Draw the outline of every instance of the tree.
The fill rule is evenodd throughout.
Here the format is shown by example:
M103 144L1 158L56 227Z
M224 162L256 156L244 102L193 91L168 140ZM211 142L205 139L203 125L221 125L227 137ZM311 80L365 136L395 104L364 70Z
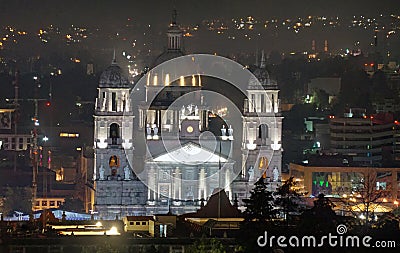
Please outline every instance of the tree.
M314 205L311 209L307 210L302 214L300 227L302 232L306 233L311 232L318 234L323 234L332 231L334 231L336 223L337 216L333 209L336 206L327 198L325 198L324 194L319 194L317 199L314 201Z
M31 212L32 208L32 189L29 187L6 187L5 190L4 195L4 199L2 208L2 212L6 215L11 215L14 211L18 211L22 212L26 214Z
M60 208L61 209L66 211L81 212L83 211L84 205L82 200L78 198L70 197L68 198L66 198L65 201Z
M255 184L254 189L250 193L250 198L243 200L245 204L246 210L244 211L245 221L263 221L265 222L270 220L276 216L276 211L273 204L274 200L272 192L267 190L267 186L262 177Z
M357 69L345 72L342 77L341 86L338 104L336 104L335 112L339 114L344 112L346 108L358 107L356 108L366 108L369 113L371 111L370 90L371 85L371 81L367 74L362 70ZM353 95L357 93L357 96Z
M292 213L297 213L301 211L300 203L301 201L301 195L296 189L295 191L296 182L294 181L294 177L291 177L287 180L286 180L282 186L278 188L274 195L276 196L275 201L274 203L283 211L285 220L287 225L289 225L289 215Z
M321 89L315 89L313 93L314 98L314 102L317 106L318 108L323 109L327 109L329 106L329 95L325 90Z
M194 245L189 248L188 251L190 253L190 252L203 253L226 253L226 250L224 245L218 239L214 238L208 239L204 237L202 237L194 243Z
M385 190L381 187L377 187L377 173L369 170L364 173L363 177L358 180L353 182L352 189L352 194L348 197L345 193L341 200L341 201L345 206L346 210L354 216L359 217L360 213L365 221L364 225L368 226L371 222L374 211L378 205L382 203L382 199L386 197L386 193L390 192L389 185Z

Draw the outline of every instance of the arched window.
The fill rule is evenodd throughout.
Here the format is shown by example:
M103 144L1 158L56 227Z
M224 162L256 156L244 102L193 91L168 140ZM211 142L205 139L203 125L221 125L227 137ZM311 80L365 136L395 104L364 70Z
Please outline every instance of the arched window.
M109 164L110 168L117 167L121 166L120 165L120 162L118 157L116 155L112 155L109 159Z
M111 140L112 138L112 145L116 145L117 143L117 139L120 138L119 125L116 123L114 123L110 125L110 135L109 133Z
M260 138L262 142L262 144L265 144L266 142L267 137L268 139L268 126L265 124L261 124L259 127L258 139L259 138Z

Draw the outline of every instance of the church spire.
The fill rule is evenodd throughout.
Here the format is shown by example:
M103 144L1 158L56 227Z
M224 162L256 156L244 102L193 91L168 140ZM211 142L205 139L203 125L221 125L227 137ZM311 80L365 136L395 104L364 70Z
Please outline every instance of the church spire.
M117 64L116 59L116 51L114 47L113 54L112 65L116 65Z
M172 18L171 23L172 25L176 25L177 21L176 22L177 18L177 11L175 8L172 13Z
M172 18L171 23L168 30L167 34L168 38L168 50L176 50L181 51L182 49L182 38L183 34L182 31L177 24L176 20L177 18L177 12L175 8L172 13Z
M265 68L266 66L265 53L263 49L261 53L262 54L261 57L260 68Z

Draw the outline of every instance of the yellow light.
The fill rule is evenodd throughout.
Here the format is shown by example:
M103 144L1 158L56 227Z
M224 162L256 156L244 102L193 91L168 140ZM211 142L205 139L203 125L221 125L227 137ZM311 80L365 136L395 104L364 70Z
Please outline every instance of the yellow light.
M180 86L185 86L185 84L184 77L182 76L180 76Z
M156 74L153 78L153 86L157 86L158 82L158 78Z
M192 75L192 86L196 86L196 80L194 75Z
M170 82L170 78L169 74L166 74L165 79L165 86L169 86Z
M399 203L396 199L394 202L395 205L398 205Z
M146 85L149 86L150 80L150 75L148 72L147 76L147 80Z
M99 221L94 225L97 227L102 227L102 223Z
M387 201L388 203L388 201L385 197L382 201L386 203Z
M117 229L117 228L113 226L114 227L109 228L111 229L107 231L106 234L109 235L120 235L120 234Z
M347 198L347 194L343 194L343 198Z

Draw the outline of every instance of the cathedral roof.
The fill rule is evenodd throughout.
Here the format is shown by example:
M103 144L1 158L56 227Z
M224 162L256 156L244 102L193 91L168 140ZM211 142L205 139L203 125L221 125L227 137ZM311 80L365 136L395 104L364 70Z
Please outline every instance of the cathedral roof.
M122 69L118 65L115 58L115 54L114 52L114 57L111 66L107 67L102 73L100 77L99 86L99 87L108 88L129 88L130 85L128 80L123 73Z
M175 58L182 56L184 56L184 53L180 50L172 50L168 49L165 51L156 58L153 64L153 66L156 66L162 63Z
M206 205L194 213L189 213L182 216L193 218L237 218L242 217L241 212L235 207L231 203L224 189L220 189L216 188L214 191L209 200L208 200Z

